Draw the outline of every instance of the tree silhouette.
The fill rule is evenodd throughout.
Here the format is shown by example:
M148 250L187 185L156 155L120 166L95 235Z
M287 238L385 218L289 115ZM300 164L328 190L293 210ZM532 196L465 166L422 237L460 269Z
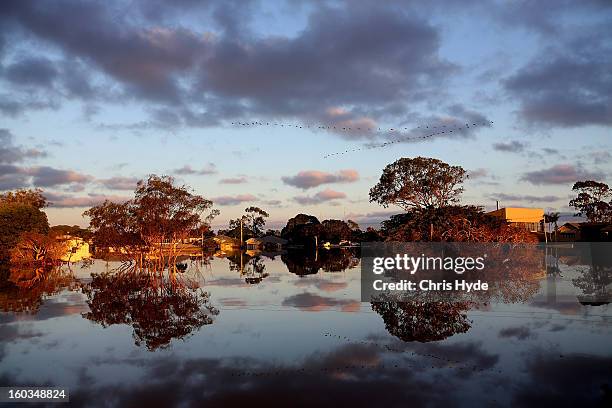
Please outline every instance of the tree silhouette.
M376 202L386 208L391 204L397 205L406 210L413 208L425 209L444 207L457 202L464 189L460 186L468 176L466 171L461 166L452 166L440 160L432 158L417 157L415 158L402 158L385 167L378 183L369 190L370 202Z

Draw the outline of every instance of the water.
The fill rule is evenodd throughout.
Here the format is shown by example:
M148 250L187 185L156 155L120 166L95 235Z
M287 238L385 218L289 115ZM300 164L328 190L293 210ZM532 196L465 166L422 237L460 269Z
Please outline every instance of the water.
M588 269L578 264L559 264L559 273L534 272L530 279L520 281L515 302L492 301L440 316L426 316L404 308L405 316L420 318L408 330L400 324L401 310L374 311L371 304L360 302L360 260L349 252L312 254L241 259L213 258L207 262L189 261L180 289L143 291L133 286L143 283L130 275L122 280L103 273L120 265L97 260L91 266L76 265L54 272L54 276L27 289L18 290L6 283L0 288L0 385L59 386L70 389L70 403L79 406L211 406L258 405L315 406L319 405L360 406L550 406L603 406L610 403L612 380L612 309L608 304L584 305L584 288L576 287L577 278L592 278ZM597 290L609 291L609 274L604 287Z

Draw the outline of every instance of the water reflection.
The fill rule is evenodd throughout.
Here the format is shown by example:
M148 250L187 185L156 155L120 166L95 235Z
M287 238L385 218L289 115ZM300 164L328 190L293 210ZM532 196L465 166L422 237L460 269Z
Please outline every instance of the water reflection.
M0 264L0 311L35 314L39 309L45 298L59 293L64 290L74 290L80 285L70 270L52 265L21 265L11 266L7 264Z
M161 272L141 270L137 268L108 273L92 274L92 281L82 287L90 311L82 316L105 327L117 324L125 324L132 327L136 346L144 345L150 350L168 347L174 339L182 339L206 325L213 324L213 317L220 312L210 304L209 293L199 290L197 283L174 275Z
M282 261L290 272L299 276L303 276L317 274L321 269L326 272L338 272L357 267L359 264L358 250L345 248L335 248L333 249L325 249L309 251L289 251L281 256Z
M421 342L427 342L443 340L456 334L467 332L472 325L466 314L472 305L468 302L399 302L382 300L371 304L372 309L381 316L389 333L403 341L408 342L414 341Z
M580 305L581 296L606 297L610 292L610 268L605 262L593 263L593 253L579 255L550 251L545 263L543 251L515 260L489 275L490 292L454 298L453 302L420 296L407 299L387 298L368 307L359 301L359 253L344 250L290 251L275 259L256 253L230 254L222 259L178 257L174 268L169 262L163 270L136 268L137 263L108 262L96 260L89 268L71 267L22 270L4 268L0 281L0 298L12 297L10 308L3 300L2 311L37 311L42 316L48 305L69 303L79 313L53 314L53 322L7 319L0 323L0 379L2 383L52 384L71 387L71 403L80 406L234 406L240 404L300 405L303 400L311 404L372 405L372 395L380 396L373 405L456 405L459 400L470 406L589 405L609 403L610 396L610 309L602 304ZM574 315L554 313L538 302L546 298L549 280L557 285L553 304L570 303ZM25 300L31 294L38 306L27 308L14 306L15 299ZM120 324L129 330L105 330ZM126 332L133 332L135 348Z
M227 256L230 270L237 271L241 274L239 275L244 278L245 283L252 284L260 284L269 274L265 272L266 266L261 256L253 254L249 254L248 252L237 252Z

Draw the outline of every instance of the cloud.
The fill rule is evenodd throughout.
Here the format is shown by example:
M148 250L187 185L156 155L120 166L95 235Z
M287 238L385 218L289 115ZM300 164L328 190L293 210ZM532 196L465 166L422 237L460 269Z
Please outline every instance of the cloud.
M28 149L14 144L14 136L8 129L0 128L0 164L7 163L14 163L21 162L27 159L45 157L47 153L38 149Z
M49 187L74 183L84 183L93 179L91 176L79 173L75 171L57 169L47 166L40 166L36 167L33 167L27 170L27 173L32 176L32 183L38 187Z
M527 143L522 142L514 140L506 143L502 142L493 144L493 149L499 151L503 152L518 153L523 152L527 146Z
M519 326L517 327L508 327L501 330L498 335L501 338L515 338L519 340L524 340L530 338L535 337L535 333L534 333L526 326Z
M347 126L370 126L382 120L408 114L415 104L442 97L441 85L460 68L440 56L441 36L438 28L410 11L390 6L376 7L341 3L333 7L323 3L311 6L304 28L291 35L253 33L249 28L252 16L244 2L224 2L176 7L166 5L129 7L121 10L107 4L59 0L51 3L10 2L3 5L2 18L6 33L24 39L52 44L59 52L53 54L54 60L41 56L24 56L10 65L9 79L13 79L10 95L25 88L24 78L32 86L37 80L41 91L54 85L55 92L30 97L23 92L24 102L12 98L0 99L0 109L15 114L24 109L49 107L51 103L77 96L89 104L92 94L112 93L111 101L118 97L159 104L159 109L151 109L152 120L142 122L154 126L214 126L229 119L257 117L293 118L302 122L329 123ZM187 9L196 7L203 20L213 22L200 32L181 21ZM86 86L95 80L97 87Z
M50 207L61 208L68 208L91 207L101 204L107 200L114 202L124 202L129 200L129 197L110 195L95 194L91 193L84 196L76 196L50 192L43 193L50 203Z
M533 202L542 203L546 203L558 201L564 199L564 197L557 196L551 195L543 195L541 196L531 195L511 194L503 193L495 193L488 196L494 200L535 203Z
M363 214L361 213L350 213L346 215L346 218L354 221L360 224L361 228L365 230L369 226L375 225L374 226L378 227L383 220L389 219L393 215L395 215L399 212L396 210L388 210L384 211L375 211Z
M559 47L546 49L514 74L501 82L508 93L520 102L519 116L528 123L544 126L575 127L590 125L612 126L612 79L609 74L612 70L612 46L598 30L591 28L594 32L565 42Z
M219 180L219 183L222 184L242 184L247 183L248 179L244 176L239 176L241 177L228 178L224 178Z
M179 175L208 175L217 174L218 172L214 163L208 163L206 166L198 170L192 168L190 165L186 165L178 169L172 170L172 173Z
M360 309L360 302L358 301L347 299L340 299L322 296L305 292L288 297L283 300L282 305L294 307L306 311L320 311L338 308L344 312L358 312Z
M58 72L53 63L49 59L42 57L27 57L7 66L4 71L4 77L14 83L21 85L34 85L47 87L51 86L54 79L58 76Z
M590 153L589 155L592 159L595 164L607 164L611 162L612 162L612 154L608 151L606 150L602 150L604 151L595 151Z
M246 202L253 202L259 200L254 195L250 194L240 194L233 196L221 196L212 198L213 203L217 204L221 206L231 206L240 204Z
M591 179L598 180L604 177L603 173L599 172L589 172L581 167L570 164L559 164L548 168L524 173L520 180L529 182L536 185L555 184L569 184L577 181Z
M292 199L299 204L306 205L312 205L319 204L325 202L339 199L346 198L346 194L342 192L335 191L330 189L326 189L317 193L312 196L297 196Z
M489 172L487 169L483 168L479 168L469 171L469 178L473 180L481 178L485 178L489 176Z
M350 169L342 170L334 174L315 170L301 171L296 175L287 177L287 176L281 178L284 183L304 190L317 187L323 184L340 183L347 183L359 181L359 174L356 170Z
M135 190L137 184L140 179L133 177L110 177L112 178L102 179L98 180L98 183L109 189L116 190Z

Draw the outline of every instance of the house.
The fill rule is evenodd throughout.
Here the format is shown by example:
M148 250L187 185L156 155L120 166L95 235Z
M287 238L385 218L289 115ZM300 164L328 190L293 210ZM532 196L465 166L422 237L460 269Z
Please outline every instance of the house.
M556 231L556 235L557 241L564 242L573 242L581 240L581 223L575 222L567 222L559 227Z
M537 232L544 233L543 227L544 211L545 210L538 208L507 207L486 213L488 214L501 219L516 227L532 232Z
M247 249L250 250L280 251L288 242L288 241L284 239L277 236L272 235L268 235L261 238L251 238L246 241Z
M56 237L56 240L64 245L65 249L65 253L60 259L61 261L66 262L78 262L84 259L87 259L91 257L90 248L89 243L83 240L82 238L69 235L61 235Z
M216 235L213 239L218 246L220 250L226 252L231 252L240 249L240 240L228 236L222 235Z
M247 250L256 250L260 249L263 245L263 244L259 238L256 238L254 237L247 240L246 241L246 246Z
M264 249L268 251L278 251L282 250L284 246L288 244L288 240L282 238L274 235L268 235L260 239L262 243Z

